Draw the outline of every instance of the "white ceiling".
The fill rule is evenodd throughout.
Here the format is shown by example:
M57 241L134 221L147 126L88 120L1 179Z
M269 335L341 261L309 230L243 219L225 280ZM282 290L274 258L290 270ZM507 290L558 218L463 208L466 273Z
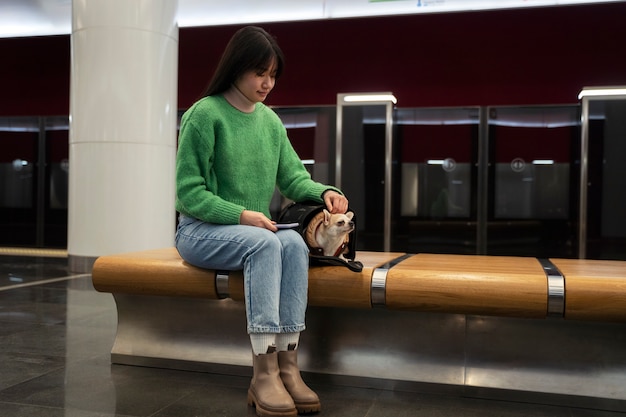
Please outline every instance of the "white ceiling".
M352 17L445 12L456 11L493 9L618 2L625 0L226 0L179 0L178 22L180 27L255 23L279 21L313 20ZM71 0L0 0L0 38L13 37L57 35L71 33Z

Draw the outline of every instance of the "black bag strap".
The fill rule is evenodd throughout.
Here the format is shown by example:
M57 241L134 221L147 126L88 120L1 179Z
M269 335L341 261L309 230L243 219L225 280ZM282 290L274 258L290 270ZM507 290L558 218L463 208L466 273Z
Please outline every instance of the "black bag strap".
M359 261L353 260L348 260L341 258L332 256L316 255L310 253L309 258L312 264L323 265L344 266L348 268L354 272L362 272L363 268L363 264Z

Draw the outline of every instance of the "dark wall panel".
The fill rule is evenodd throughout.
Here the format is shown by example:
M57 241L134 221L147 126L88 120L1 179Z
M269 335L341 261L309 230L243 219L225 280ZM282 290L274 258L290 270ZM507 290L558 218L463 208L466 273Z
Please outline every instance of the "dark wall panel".
M277 37L287 57L286 71L266 103L276 105L312 105L335 104L337 92L390 91L395 92L401 107L430 106L555 104L576 103L578 91L584 86L626 84L626 54L621 53L626 31L623 19L626 14L626 2L605 4L504 10L492 11L277 23L261 25ZM0 39L2 98L0 102L0 115L29 115L68 114L69 108L70 36L53 36L32 38ZM179 77L179 108L186 108L201 95L227 41L238 26L201 27L180 30Z
M46 37L18 38L6 38L0 39L0 101L0 116L29 115L69 115L70 61L70 36L48 36Z

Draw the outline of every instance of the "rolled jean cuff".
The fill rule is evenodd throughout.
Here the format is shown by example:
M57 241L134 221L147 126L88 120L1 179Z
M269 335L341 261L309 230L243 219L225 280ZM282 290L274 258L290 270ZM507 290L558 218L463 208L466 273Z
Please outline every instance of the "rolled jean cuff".
M300 332L304 331L306 327L304 323L300 325L293 325L274 327L270 327L264 326L260 327L248 326L247 330L248 334L269 333L275 334L282 333L293 333Z

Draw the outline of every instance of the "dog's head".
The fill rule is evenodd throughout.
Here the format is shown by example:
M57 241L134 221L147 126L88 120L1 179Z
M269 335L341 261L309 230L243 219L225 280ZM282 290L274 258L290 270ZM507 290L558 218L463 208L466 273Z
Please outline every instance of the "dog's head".
M325 209L312 218L307 228L306 240L311 248L315 248L325 256L339 256L345 254L348 250L347 245L349 241L349 233L354 230L355 225L352 219L354 215L351 211L345 214L332 214Z
M352 212L348 212L344 214L332 214L325 209L323 210L324 216L323 227L327 236L332 237L336 237L343 236L349 233L353 230L355 226L352 220L354 213Z

